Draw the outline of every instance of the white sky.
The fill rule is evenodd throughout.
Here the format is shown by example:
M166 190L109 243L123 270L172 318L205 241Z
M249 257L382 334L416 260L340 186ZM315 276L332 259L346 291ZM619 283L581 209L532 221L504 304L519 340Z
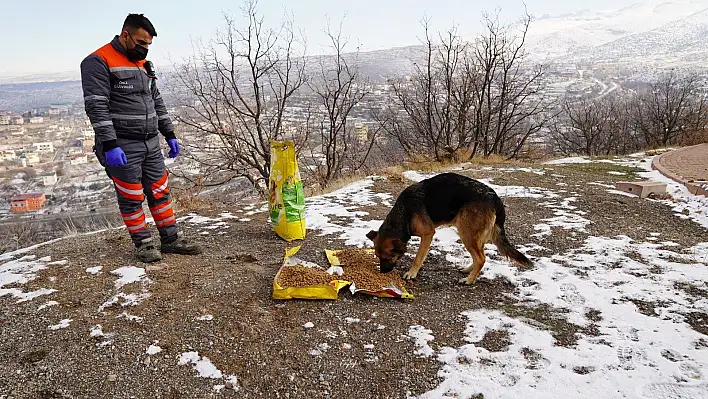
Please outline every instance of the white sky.
M213 37L215 30L223 26L222 12L238 13L239 1L216 0L184 1L157 0L138 2L113 2L108 6L96 1L78 0L42 0L27 2L12 0L2 5L0 16L0 37L4 38L0 68L0 76L18 76L41 73L78 71L81 60L97 48L111 40L119 31L125 16L130 12L144 13L154 24L158 33L148 57L158 65L168 65L193 52L192 39ZM524 3L520 0L499 0L492 2L481 2L466 0L361 0L345 3L329 0L260 0L259 6L267 25L278 26L287 7L294 16L295 23L307 36L309 54L326 52L326 38L322 32L328 17L335 25L344 18L343 32L351 36L354 47L358 41L364 51L416 44L421 33L420 20L428 15L434 30L444 30L456 23L462 36L472 36L477 31L483 10L492 12L497 8L501 9L503 16L509 20L522 16ZM597 0L590 2L555 0L524 0L530 12L534 16L572 12L589 9L596 11L616 9L633 4L648 2L640 0Z

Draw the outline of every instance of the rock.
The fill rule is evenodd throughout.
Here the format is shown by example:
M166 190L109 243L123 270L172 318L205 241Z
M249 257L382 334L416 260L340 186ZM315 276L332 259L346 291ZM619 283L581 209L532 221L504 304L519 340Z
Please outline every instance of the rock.
M113 382L117 381L117 375L113 374L109 374L107 378L109 382Z
M165 263L161 263L163 264L155 265L151 264L146 266L145 269L146 272L159 271L167 267L167 264Z

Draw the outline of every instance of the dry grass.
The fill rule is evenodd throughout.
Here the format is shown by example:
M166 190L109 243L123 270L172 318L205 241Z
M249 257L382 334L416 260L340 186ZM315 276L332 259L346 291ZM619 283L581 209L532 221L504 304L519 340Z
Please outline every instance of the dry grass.
M334 180L326 186L322 186L318 184L304 187L305 195L306 198L309 197L327 194L342 188L346 186L361 180L366 177L364 173L356 173L351 175Z
M184 189L175 187L170 189L170 194L172 201L176 213L182 211L189 213L193 212L202 211L205 209L211 209L215 207L215 204L213 200L209 198L200 196L199 193L201 191L199 187Z
M476 165L508 165L521 166L529 163L518 160L511 159L510 160L503 156L497 154L493 154L486 157L476 157L472 158L469 162Z

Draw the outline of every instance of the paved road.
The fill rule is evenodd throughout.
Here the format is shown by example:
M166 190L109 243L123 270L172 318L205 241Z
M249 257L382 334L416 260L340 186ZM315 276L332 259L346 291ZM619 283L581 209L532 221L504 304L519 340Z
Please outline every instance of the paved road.
M685 184L689 184L693 183L700 189L708 180L708 143L704 143L699 145L681 148L661 155L654 159L653 166L663 174L678 182ZM707 189L704 188L696 193L705 195Z

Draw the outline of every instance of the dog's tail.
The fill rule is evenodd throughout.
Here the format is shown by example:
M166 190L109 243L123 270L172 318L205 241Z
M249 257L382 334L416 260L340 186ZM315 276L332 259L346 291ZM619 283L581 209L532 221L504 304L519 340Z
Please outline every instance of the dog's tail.
M505 212L504 205L498 197L495 205L496 213L495 224L492 231L492 241L498 248L502 256L509 258L514 262L523 267L529 267L533 266L533 262L515 248L507 239L504 226L505 218Z

